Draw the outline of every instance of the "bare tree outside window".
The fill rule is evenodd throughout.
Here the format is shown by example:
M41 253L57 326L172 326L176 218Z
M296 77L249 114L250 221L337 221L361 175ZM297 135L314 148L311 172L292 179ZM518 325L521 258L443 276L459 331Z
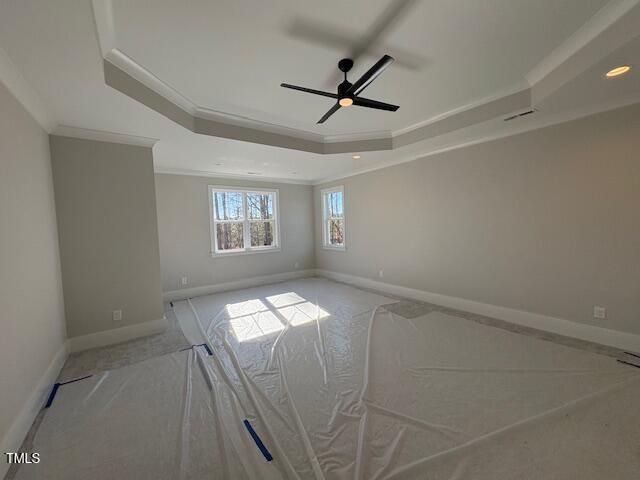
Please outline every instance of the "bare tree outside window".
M273 196L270 194L254 193L248 193L247 197L250 227L251 247L261 247L273 245L274 238L273 203Z
M344 208L344 192L343 187L337 187L330 189L322 190L323 210L323 246L328 248L345 249L345 231Z
M216 230L217 246L218 250L235 250L244 248L244 210L242 193L236 192L215 192L214 197L214 204L216 224Z

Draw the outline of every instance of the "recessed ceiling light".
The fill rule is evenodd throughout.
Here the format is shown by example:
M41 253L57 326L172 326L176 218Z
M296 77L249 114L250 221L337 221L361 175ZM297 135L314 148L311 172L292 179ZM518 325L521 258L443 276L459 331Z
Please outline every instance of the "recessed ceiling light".
M606 77L610 78L625 74L626 73L631 69L631 66L627 65L624 65L613 68L606 73Z
M357 154L353 154L355 155L352 155L352 159L357 160L361 158L361 155Z

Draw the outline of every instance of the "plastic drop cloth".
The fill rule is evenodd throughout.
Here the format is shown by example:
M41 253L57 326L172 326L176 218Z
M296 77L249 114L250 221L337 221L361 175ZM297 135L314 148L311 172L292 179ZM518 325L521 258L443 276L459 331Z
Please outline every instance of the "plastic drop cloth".
M277 463L266 464L242 425L228 428L223 419L236 417L233 401L213 391L212 387L218 380L206 361L209 357L204 347L196 348L155 358L139 363L105 372L60 387L35 436L33 450L40 453L40 463L20 466L16 476L17 480L38 479L74 480L99 479L208 479L283 478Z
M60 388L34 439L35 451L41 452L42 463L20 467L17 479L245 479L426 479L435 480L556 479L637 479L640 466L640 370L616 363L613 359L516 334L436 312L410 320L391 314L380 306L393 300L321 279L309 279L220 294L175 303L174 310L187 338L192 344L207 343L215 355L210 356L200 347L107 372ZM241 422L247 417L275 459L267 463Z
M538 479L636 479L640 470L640 371L604 357L435 312L410 321L378 307L392 300L322 279L309 279L197 298L174 305L176 314L187 335L195 335L193 341L207 340L229 381L224 387L231 389L248 413L262 420L275 461L285 465L288 478L321 479Z

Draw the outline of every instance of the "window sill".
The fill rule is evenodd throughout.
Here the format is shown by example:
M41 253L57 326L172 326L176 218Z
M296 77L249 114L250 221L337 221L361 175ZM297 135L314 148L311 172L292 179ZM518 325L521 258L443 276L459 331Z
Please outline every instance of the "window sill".
M211 258L220 258L236 256L249 255L265 253L281 252L280 246L275 248L269 248L248 250L238 251L232 251L224 253L220 252L210 252Z
M346 247L344 246L336 247L338 246L331 246L323 245L322 248L326 250L333 251L346 251Z

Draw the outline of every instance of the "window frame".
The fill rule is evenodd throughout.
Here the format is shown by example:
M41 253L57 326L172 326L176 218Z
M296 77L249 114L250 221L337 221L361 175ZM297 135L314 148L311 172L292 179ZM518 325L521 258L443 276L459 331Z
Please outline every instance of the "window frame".
M347 237L346 232L346 200L344 188L344 185L340 185L332 187L321 189L322 221L322 248L325 249L335 251L346 251L346 241ZM328 216L328 206L327 201L330 193L341 192L342 194L342 207L343 237L343 241L342 245L337 246L330 243L328 235L329 235L328 223L330 219Z
M279 219L279 189L273 189L240 187L217 185L208 185L208 193L210 232L210 255L215 258L262 253L281 252L280 220ZM214 192L233 192L242 194L243 214L243 220L215 220ZM222 250L217 250L217 233L216 224L220 223L241 223L243 226L243 239L244 249ZM273 220L249 219L247 196L249 194L268 194L273 195ZM251 223L266 222L274 222L274 229L273 233L274 239L274 246L265 246L251 247L251 242L250 229Z

